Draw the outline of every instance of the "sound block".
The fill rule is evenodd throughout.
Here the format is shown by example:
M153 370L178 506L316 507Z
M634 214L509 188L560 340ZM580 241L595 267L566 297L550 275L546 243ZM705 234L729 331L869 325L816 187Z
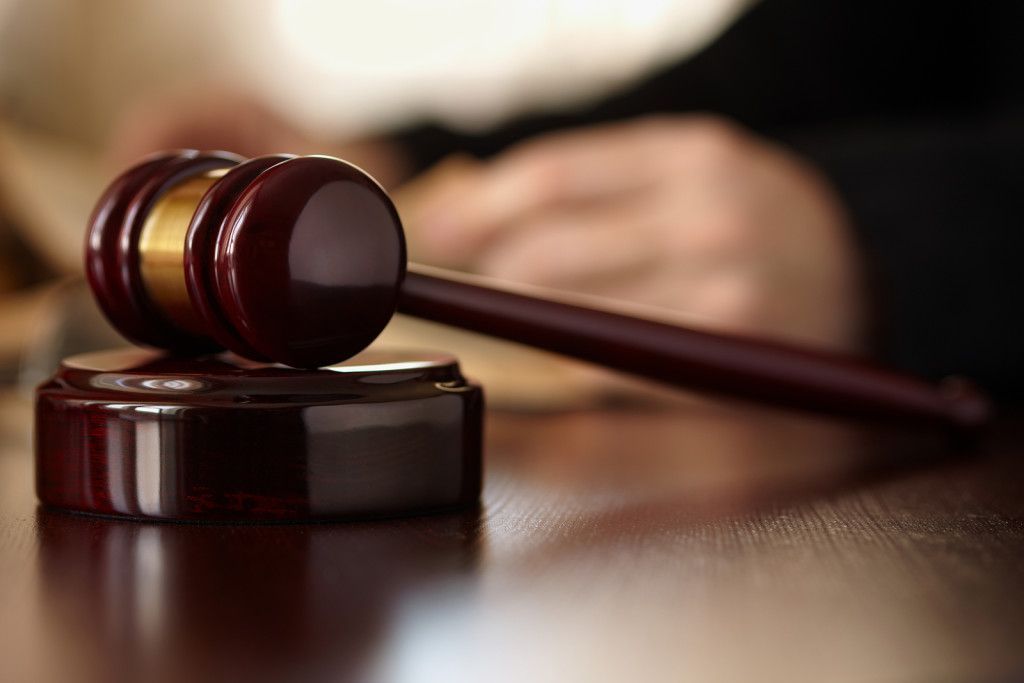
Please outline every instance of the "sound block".
M480 494L483 390L463 378L455 358L441 354L416 352L363 353L340 365L311 371L257 363L229 355L182 359L139 349L84 354L64 359L53 378L38 388L36 398L36 481L39 500L45 505L72 511L158 520L272 522L353 519L426 513L476 505Z

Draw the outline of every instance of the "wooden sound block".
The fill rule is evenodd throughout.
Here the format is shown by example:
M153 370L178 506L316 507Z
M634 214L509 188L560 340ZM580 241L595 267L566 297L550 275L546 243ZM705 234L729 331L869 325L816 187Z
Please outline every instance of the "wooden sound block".
M417 352L363 353L342 364L317 370L302 370L247 361L230 355L180 359L134 348L75 356L64 360L53 378L36 390L36 464L38 497L43 504L72 511L162 520L259 522L324 520L407 515L476 505L481 487L482 389L462 377L456 359L442 354Z

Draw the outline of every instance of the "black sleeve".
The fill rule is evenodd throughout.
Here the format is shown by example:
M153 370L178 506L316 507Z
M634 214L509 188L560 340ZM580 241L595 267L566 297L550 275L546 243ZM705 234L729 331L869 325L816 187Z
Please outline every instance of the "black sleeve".
M876 315L876 352L886 363L936 379L953 373L969 376L1004 398L1024 398L1024 268L1018 263L1024 250L1024 110L1018 115L850 127L795 136L786 141L825 172L841 194L867 261L869 282Z
M642 83L577 112L521 119L483 136L470 136L428 125L398 135L419 169L456 150L486 157L536 133L657 113L704 111L731 117L749 128L790 145L826 172L842 195L867 259L878 307L878 355L896 366L932 377L956 373L971 376L1004 397L1024 397L1024 267L1017 265L1024 248L1024 83L1024 1L1003 0L975 3L910 0L763 0L699 55L665 70Z

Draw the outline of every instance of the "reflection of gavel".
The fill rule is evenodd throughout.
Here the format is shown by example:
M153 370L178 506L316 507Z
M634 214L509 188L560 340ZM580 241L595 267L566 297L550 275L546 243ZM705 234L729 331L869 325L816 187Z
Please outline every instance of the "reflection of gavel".
M227 348L242 356L300 367L316 367L343 360L363 349L380 333L395 311L515 341L674 385L834 414L978 426L988 418L990 404L964 382L949 382L939 387L834 354L704 331L519 294L411 269L407 273L405 242L399 218L386 193L366 174L345 162L325 157L270 156L244 161L230 154L186 152L153 156L116 179L99 202L89 229L86 263L88 278L103 310L121 333L140 343L187 353Z

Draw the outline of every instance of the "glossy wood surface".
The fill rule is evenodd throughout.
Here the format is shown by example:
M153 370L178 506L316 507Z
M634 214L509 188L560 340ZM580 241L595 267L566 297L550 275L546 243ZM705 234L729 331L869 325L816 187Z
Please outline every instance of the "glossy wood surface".
M151 524L39 511L33 495L29 401L16 398L0 406L0 675L3 681L510 681L1011 681L1024 669L1024 420L1019 412L1003 418L972 457L952 458L932 440L754 410L684 403L553 414L489 416L483 507L466 513L363 523L267 526Z
M258 175L272 166L291 157L291 155L269 155L248 160L230 169L200 200L186 234L183 257L184 278L190 301L195 308L198 318L206 324L207 332L219 345L247 358L264 361L269 360L246 342L243 336L236 333L214 292L216 278L215 261L217 244L221 229L234 201Z
M828 414L950 426L970 430L985 424L991 414L988 400L967 381L954 380L937 387L915 377L872 365L864 360L810 348L685 327L552 300L547 300L411 269L404 282L398 308L401 312L533 346L679 387Z
M339 362L365 349L380 333L392 318L407 260L402 226L392 202L372 178L353 166L329 157L299 157L277 164L256 177L233 202L219 232L212 265L213 279L220 307L231 324L261 356L295 367L317 367Z
M475 506L479 497L483 396L479 387L464 380L454 359L439 353L365 353L344 364L320 370L303 370L249 362L227 355L185 359L132 349L86 354L64 360L52 379L36 390L36 486L40 501L50 506L82 512L166 520L203 522L233 520L249 523L361 518L404 515Z
M89 221L85 246L85 272L98 304L120 333L134 342L160 348L173 348L181 352L199 352L217 349L211 340L177 328L156 307L145 290L140 271L138 239L149 211L156 200L175 184L209 171L235 166L244 159L229 153L186 150L154 155L126 171L112 182L98 202Z
M167 211L181 223L151 230L156 234L187 235L180 248L205 252L181 255L186 284L156 291L139 264L148 257L138 238L147 213L161 214L161 197L178 181L239 163L231 155L185 151L141 164L118 178L104 195L91 220L85 260L91 286L112 323L130 339L177 352L192 352L220 344L240 354L309 369L338 362L362 350L380 334L395 311L531 345L673 385L829 414L932 423L975 430L991 417L987 399L963 380L935 386L854 358L819 350L677 326L536 297L509 293L485 284L466 283L450 275L406 271L406 251L401 222L387 193L363 171L341 160L317 156L263 160L211 183L191 220L187 211ZM161 268L162 282L178 282Z

